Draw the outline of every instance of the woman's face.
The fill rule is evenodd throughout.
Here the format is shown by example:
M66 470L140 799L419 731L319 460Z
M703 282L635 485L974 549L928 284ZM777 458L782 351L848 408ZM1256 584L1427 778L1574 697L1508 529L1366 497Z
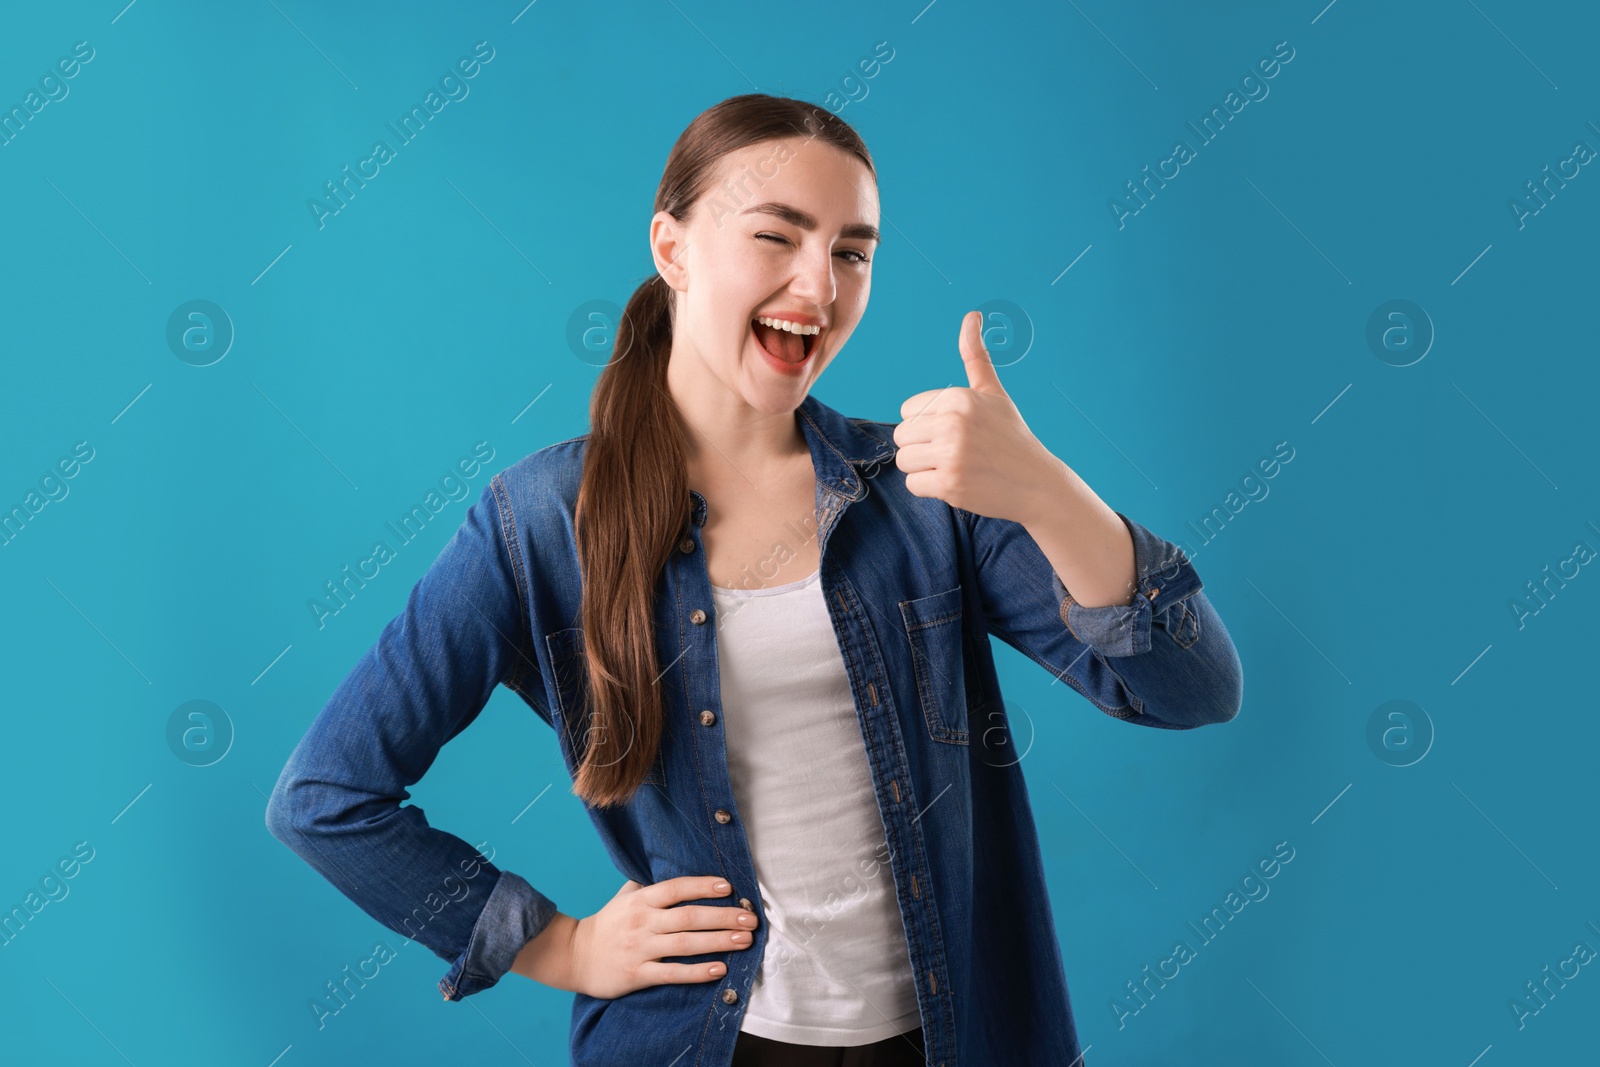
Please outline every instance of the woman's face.
M771 415L794 410L854 329L867 306L879 216L876 185L864 162L828 143L797 137L755 144L722 157L717 176L693 207L686 225L659 211L652 221L651 242L657 269L672 287L677 305L669 379L674 390L725 391L759 412ZM758 323L758 318L774 318L821 331L811 337Z

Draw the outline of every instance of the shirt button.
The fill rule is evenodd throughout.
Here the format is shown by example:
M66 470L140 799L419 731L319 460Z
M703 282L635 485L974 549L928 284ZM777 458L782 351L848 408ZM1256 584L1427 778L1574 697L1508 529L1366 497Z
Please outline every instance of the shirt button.
M1152 587L1146 594L1148 598L1152 600L1155 599L1160 589L1156 587Z
M710 709L705 709L700 712L699 719L702 725L707 726L712 726L716 720L715 714Z
M736 1003L738 999L738 995L736 990L732 988L725 988L721 995L721 999L727 1004L732 1004Z
M714 812L714 817L719 823L726 824L730 822L732 817L726 810L719 809Z
M691 554L694 550L694 543L692 539L685 537L678 545L679 551L684 554Z
M707 614L701 609L696 608L691 612L690 617L691 621L696 625L704 623Z
M753 904L748 898L740 898L739 903L740 907L748 911L753 913Z

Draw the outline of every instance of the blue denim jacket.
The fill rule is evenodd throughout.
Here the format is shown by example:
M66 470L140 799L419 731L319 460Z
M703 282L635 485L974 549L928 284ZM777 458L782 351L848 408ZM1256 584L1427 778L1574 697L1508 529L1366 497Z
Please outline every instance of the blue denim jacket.
M1025 528L910 494L894 461L893 424L847 417L809 396L797 412L814 463L821 583L855 702L909 951L929 1065L1073 1065L1081 1055L1024 776L992 658L991 635L1019 650L1110 716L1148 727L1183 729L1231 720L1240 709L1243 673L1232 641L1182 551L1128 518L1140 591L1130 605L1087 608L1075 602ZM456 1001L496 984L525 943L546 928L558 906L526 881L403 803L445 743L472 723L499 684L507 686L551 726L570 774L583 757L585 681L573 515L587 434L537 450L494 476L396 616L328 700L282 770L265 815L270 830L370 916L450 962L438 988ZM685 902L762 909L753 859L730 782L720 704L715 611L701 538L708 502L691 490L691 517L658 583L655 630L666 716L660 758L629 805L588 812L619 875L645 885L683 875L720 876L734 886L729 896ZM611 1000L575 993L569 1045L574 1065L659 1064L728 1067L768 937L764 915L748 948L664 960L727 965L720 980L651 986Z

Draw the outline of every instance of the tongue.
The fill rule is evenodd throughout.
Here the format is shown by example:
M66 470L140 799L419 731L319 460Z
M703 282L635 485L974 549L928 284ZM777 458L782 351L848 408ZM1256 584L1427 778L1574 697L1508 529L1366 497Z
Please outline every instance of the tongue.
M787 362L798 363L805 359L804 343L799 335L786 330L779 330L758 322L753 325L759 343L770 353Z

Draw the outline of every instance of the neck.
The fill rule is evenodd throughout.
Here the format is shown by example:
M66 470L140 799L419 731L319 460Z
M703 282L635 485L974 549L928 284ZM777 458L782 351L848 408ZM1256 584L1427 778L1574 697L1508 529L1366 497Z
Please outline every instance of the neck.
M668 390L688 426L687 461L691 486L745 481L761 485L767 476L785 468L803 456L809 461L809 449L795 409L766 413L753 408L738 394L707 374L692 377L681 372L685 365L695 360L674 358L668 366Z

